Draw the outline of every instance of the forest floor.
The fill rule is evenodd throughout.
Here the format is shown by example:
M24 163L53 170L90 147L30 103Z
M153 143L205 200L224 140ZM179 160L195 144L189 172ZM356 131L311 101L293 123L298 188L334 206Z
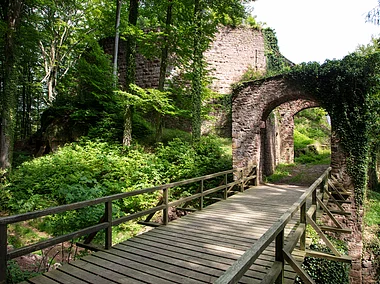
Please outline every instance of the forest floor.
M270 183L283 184L297 185L302 186L310 186L314 181L320 177L329 166L330 165L322 165L300 164L293 164L286 167L285 175L284 173L279 178L274 181L269 181Z

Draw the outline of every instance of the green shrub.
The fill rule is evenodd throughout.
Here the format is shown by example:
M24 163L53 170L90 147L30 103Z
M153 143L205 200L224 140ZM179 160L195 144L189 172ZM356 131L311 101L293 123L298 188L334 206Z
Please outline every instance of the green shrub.
M294 130L294 150L297 151L298 149L302 149L306 148L306 147L314 142L314 140L310 138L304 134L303 134L297 130Z
M39 273L27 271L22 270L18 264L13 260L7 262L7 267L8 271L7 276L7 283L18 283L26 280L38 275Z
M319 258L307 257L303 261L302 266L315 282L319 284L349 284L349 277L350 265L346 263ZM331 250L325 245L320 243L320 239L318 235L312 227L309 224L306 231L307 237L311 238L312 242L309 249L317 251L332 254ZM334 245L340 253L345 254L347 253L347 246L345 242L328 236L329 239ZM297 276L296 283L304 283Z
M154 153L146 152L142 147L136 146L125 148L111 143L86 141L71 144L61 148L55 153L23 163L10 177L9 184L3 186L13 197L6 207L16 213L31 211L48 207L92 199L108 195L140 189L203 175L232 168L231 156L225 154L222 143L214 137L202 137L199 142L193 144L176 139L166 145L160 144ZM37 226L41 229L53 235L61 234L73 231L98 222L103 214L105 206L100 205L46 217ZM159 197L157 192L124 199L113 204L115 217L146 209L157 203ZM195 185L191 187L184 187L173 189L173 196L178 197L193 192Z

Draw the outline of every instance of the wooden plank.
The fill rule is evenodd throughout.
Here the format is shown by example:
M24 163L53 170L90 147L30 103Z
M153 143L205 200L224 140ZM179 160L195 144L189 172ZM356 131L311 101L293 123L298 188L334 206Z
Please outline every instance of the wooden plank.
M58 270L51 270L46 276L50 278L51 280L56 281L59 283L65 283L78 284L89 283L87 282L77 278L63 272L64 271Z
M209 255L196 253L192 251L188 251L185 253L180 253L163 249L160 247L152 247L151 245L144 242L136 242L136 245L131 242L128 244L134 247L134 248L143 250L147 252L158 254L162 256L164 255L169 257L199 264L203 266L206 266L224 270L228 268L238 256L235 256L235 259L225 259L217 255ZM265 273L267 268L271 266L274 257L267 258L263 256L255 263L259 266L256 270Z
M100 266L95 265L89 262L83 260L79 260L71 263L69 267L62 266L62 271L64 267L66 273L73 273L72 275L81 279L89 282L98 284L99 283L120 283L122 284L127 283L131 283L135 284L144 283L144 281L135 278L134 275L127 277Z
M153 228L161 226L161 224L156 222L139 221L138 221L137 223L141 225L152 227L155 227Z
M331 200L334 204L338 206L338 207L341 211L345 211L340 202L339 203L327 189L325 192L328 196L329 199L327 200L329 201Z
M285 259L291 266L294 270L300 277L305 284L315 284L315 282L307 273L301 266L301 265L297 263L291 254L285 251L283 251L283 254Z
M306 250L306 256L310 257L321 258L336 261L347 263L350 263L351 265L352 259L352 258L348 256L343 255L341 256L335 256L330 254L314 251L310 250Z
M134 238L107 251L100 251L68 266L77 269L75 276L69 275L91 283L102 283L102 281L90 280L89 275L104 281L115 281L119 283L128 283L123 281L133 281L130 283L208 283L213 282L256 242L287 210L289 206L299 199L303 192L295 191L291 192L279 187L274 189L275 196L282 192L286 194L284 198L274 200L264 208L265 199L271 195L270 189L263 187L259 190L248 190L242 194L232 196L229 200L207 207L202 214L195 212L164 227L157 228ZM272 241L261 253L240 279L240 283L257 283L261 281L272 266L274 261L274 247ZM285 279L294 279L295 274L288 265L286 265ZM286 228L286 235L295 230L296 221L292 221ZM281 202L289 202L288 206Z
M334 246L327 238L322 231L314 221L308 214L307 217L307 221L313 228L318 234L320 237L324 242L331 250L335 255L340 257L341 255Z
M344 229L328 226L319 226L322 231L327 231L339 233L352 233L352 230L350 229Z
M276 261L275 261L272 266L270 270L265 276L262 280L261 284L273 284L275 280L279 276L282 271L282 262Z
M121 256L126 257L127 255L136 261L141 262L156 268L174 272L180 275L202 282L208 283L215 280L216 278L214 275L218 273L218 270L200 266L200 265L170 258L154 254L130 247L125 246L121 245L116 245L112 251L113 254L118 254Z
M330 218L335 224L339 229L343 229L342 225L340 223L333 215L324 203L317 197L317 201L321 206L323 210Z
M8 253L8 258L11 259L31 253L35 251L50 247L56 244L62 243L73 239L82 236L107 228L109 224L107 223L101 223L103 224L98 224L78 231L61 236L56 237L43 241L41 241L35 244L23 247L13 250Z
M328 180L328 184L339 197L341 200L347 200L345 199L347 198L343 197L342 193L338 190L337 189L333 183L332 184L331 180Z
M336 210L330 210L331 213L341 215L350 216L351 214L351 212L342 211Z
M37 276L28 280L28 283L39 284L53 284L62 283L53 280L49 278L45 275L39 275L41 276Z
M108 275L112 281L118 282L120 281L124 283L131 277L137 280L144 282L162 284L168 284L172 282L154 275L150 274L149 269L144 272L130 268L131 267L124 266L114 262L108 261L104 259L95 256L89 255L91 256L86 256L83 260L96 266L97 268L102 267L108 271Z
M87 282L92 283L100 284L104 284L115 283L105 278L106 276L107 278L107 272L100 268L99 269L95 269L91 266L86 269L85 265L87 264L81 260L76 261L69 264L66 264L58 268L58 270L70 275ZM133 281L130 283L139 283Z
M129 267L135 270L141 271L143 272L148 271L154 275L159 275L159 276L172 282L173 283L185 283L194 284L198 283L196 280L179 275L173 272L168 271L156 268L147 264L135 261L132 255L129 259L124 256L121 256L117 254L113 254L111 250L108 252L101 252L95 255L97 257L102 258L124 266Z
M329 177L334 181L337 187L339 187L340 190L341 188L341 192L345 194L351 194L341 185L341 181L340 183L334 176Z

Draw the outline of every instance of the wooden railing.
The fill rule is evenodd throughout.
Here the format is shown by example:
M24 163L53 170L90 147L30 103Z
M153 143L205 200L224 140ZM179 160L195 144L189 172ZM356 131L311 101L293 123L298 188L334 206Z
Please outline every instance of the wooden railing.
M310 277L295 260L292 255L292 252L298 243L300 250L306 251L306 225L310 224L333 253L333 255L314 252L309 253L315 257L321 257L350 263L350 258L341 255L323 233L316 223L316 214L318 205L329 211L324 206L323 199L319 198L318 195L323 196L324 192L328 193L328 179L331 168L328 168L282 216L279 220L274 223L268 231L263 234L261 238L257 241L214 283L218 284L237 283L246 272L266 248L275 240L275 262L264 278L261 283L284 283L284 266L286 261L305 283L315 283ZM284 232L285 228L288 223L299 210L300 216L299 224L296 230L287 241L285 245ZM311 205L307 211L307 201L311 196ZM320 187L320 191L317 196L317 188Z
M162 210L163 224L166 225L169 221L168 213L170 207L174 207L199 198L199 209L202 210L204 206L204 197L213 193L219 192L223 192L223 198L226 199L230 191L237 187L239 191L243 191L247 183L253 181L257 184L257 169L254 165L250 167L238 170L230 170L204 176L158 186L104 197L91 200L64 205L18 215L9 216L0 218L0 284L6 284L7 265L7 261L12 259L74 239L105 230L105 249L111 248L112 244L112 227ZM55 237L30 245L19 248L9 251L7 250L8 236L8 225L16 223L74 210L90 207L99 204L104 204L104 216L100 223L82 229L65 235ZM112 202L131 197L148 193L153 193L161 190L162 198L162 202L154 207L115 219L112 218ZM176 187L200 182L199 192L190 196L176 200L169 200L170 189ZM221 185L210 189L205 189L204 182L219 177L224 177ZM234 175L234 181L228 182L230 176Z

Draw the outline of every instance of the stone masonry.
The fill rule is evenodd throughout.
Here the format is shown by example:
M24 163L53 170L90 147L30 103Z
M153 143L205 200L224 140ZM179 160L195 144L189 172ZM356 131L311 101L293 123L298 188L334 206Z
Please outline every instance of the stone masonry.
M275 163L282 159L292 159L293 143L292 138L294 124L293 118L295 114L303 109L320 105L318 100L293 83L280 76L270 78L247 83L234 92L232 100L232 119L233 163L234 168L240 168L254 164L258 165L259 171L259 177L272 171ZM361 227L362 221L362 207L356 207L355 200L351 196L351 204L347 204L347 210L353 214L349 217L345 218L344 222L354 233L346 240L349 246L349 254L352 258L352 268L350 274L350 283L363 284L362 271L362 231ZM331 160L332 174L336 176L344 183L346 188L352 187L352 182L347 178L345 155L334 134L335 125L332 119ZM278 107L278 116L270 116L271 112Z
M214 79L211 86L212 90L221 94L231 94L231 85L239 81L244 73L250 68L252 68L258 71L265 71L266 67L266 61L264 45L264 40L262 32L251 28L245 27L229 28L231 27L222 27L217 34L208 51L206 51L204 55L209 65L210 74Z
M273 115L267 117L265 124L266 125L263 146L265 150L265 153L262 158L263 167L263 174L267 176L273 174L275 167L279 164L290 164L294 162L294 116L299 112L305 109L320 106L314 101L300 99L284 103L271 112Z

